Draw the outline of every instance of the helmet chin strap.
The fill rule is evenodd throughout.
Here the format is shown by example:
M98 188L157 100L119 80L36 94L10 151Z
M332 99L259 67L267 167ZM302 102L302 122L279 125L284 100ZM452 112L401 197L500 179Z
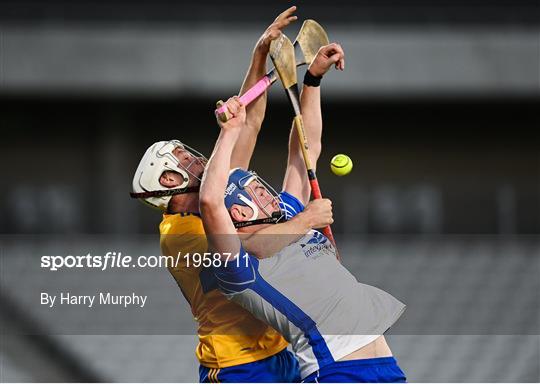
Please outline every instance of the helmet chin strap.
M197 193L199 192L199 186L194 186L190 187L180 188L161 190L152 191L138 192L130 192L130 196L133 198L138 198L159 197L163 197L172 196L180 194Z
M235 228L243 228L249 226L264 224L275 224L279 223L283 221L284 217L280 212L274 212L271 217L265 217L267 218L246 221L240 222L235 222L234 224Z
M238 198L244 203L252 209L253 213L252 217L247 221L252 221L256 220L259 214L259 210L256 204L252 201L247 198L243 195L242 194L238 194Z

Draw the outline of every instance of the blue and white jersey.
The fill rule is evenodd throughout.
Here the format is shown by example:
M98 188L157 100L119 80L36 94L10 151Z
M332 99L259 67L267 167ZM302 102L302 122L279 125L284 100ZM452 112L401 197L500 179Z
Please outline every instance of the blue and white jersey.
M289 220L296 215L304 210L304 206L297 198L285 191L282 191L279 195L279 203L280 207L284 212L286 220Z
M320 232L311 230L303 237L287 246L270 258L258 260L241 249L241 257L248 262L232 263L215 270L218 285L225 295L280 332L290 343L299 361L302 378L338 360L372 342L390 328L404 311L405 306L391 295L377 288L357 282L355 278L336 258L336 252L330 241ZM283 192L279 195L288 219L302 211L304 206L293 195Z

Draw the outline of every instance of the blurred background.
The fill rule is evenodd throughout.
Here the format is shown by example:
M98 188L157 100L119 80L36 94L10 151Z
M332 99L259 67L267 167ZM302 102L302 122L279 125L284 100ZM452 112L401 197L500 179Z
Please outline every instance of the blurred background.
M427 1L363 0L297 1L299 21L285 32L293 40L303 19L315 18L346 51L346 71L329 73L323 81L324 147L318 170L322 191L335 202L335 231L346 266L361 280L388 290L410 306L400 331L399 322L390 344L411 381L501 381L540 382L540 338L538 334L540 277L540 115L540 7L537 0L435 0ZM161 215L129 198L133 173L145 149L155 141L177 138L209 155L218 131L213 115L214 103L238 92L258 36L289 3L237 1L228 3L206 0L194 2L129 0L0 0L0 114L3 187L0 191L1 272L0 317L3 338L0 353L0 381L197 381L194 335L127 335L125 331L101 336L92 331L60 336L42 319L24 288L24 280L51 290L56 284L81 284L81 274L58 280L21 262L20 255L41 255L46 245L73 250L81 243L88 249L106 244L136 244L141 253L159 254L157 230ZM285 165L291 111L279 83L269 93L267 115L251 165L279 189ZM460 316L446 326L419 333L420 325L432 326L434 304L451 294L456 312L473 307L465 298L479 290L487 319L500 320L494 316L503 307L516 315L501 332L473 332L474 326L459 330ZM139 285L160 298L158 312L191 324L188 308L168 272L160 271ZM337 153L347 153L354 161L353 173L340 179L330 173L329 160ZM106 285L112 276L93 276L88 286ZM119 286L132 284L126 276L114 280ZM488 283L495 281L497 295Z

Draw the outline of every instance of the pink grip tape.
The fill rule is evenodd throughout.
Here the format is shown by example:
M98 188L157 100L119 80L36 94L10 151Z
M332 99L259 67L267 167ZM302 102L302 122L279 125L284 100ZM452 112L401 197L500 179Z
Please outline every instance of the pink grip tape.
M271 84L270 78L267 76L265 76L260 80L240 97L240 101L245 105L249 104L255 99L263 93ZM219 108L215 110L216 115L218 114L225 113L227 110L226 103Z

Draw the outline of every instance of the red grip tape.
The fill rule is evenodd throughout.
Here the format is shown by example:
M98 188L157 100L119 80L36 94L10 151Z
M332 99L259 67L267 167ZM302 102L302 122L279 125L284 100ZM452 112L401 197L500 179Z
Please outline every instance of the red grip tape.
M311 180L310 181L311 188L312 190L312 194L315 200L316 199L321 199L322 197L321 191L317 179L313 179Z

